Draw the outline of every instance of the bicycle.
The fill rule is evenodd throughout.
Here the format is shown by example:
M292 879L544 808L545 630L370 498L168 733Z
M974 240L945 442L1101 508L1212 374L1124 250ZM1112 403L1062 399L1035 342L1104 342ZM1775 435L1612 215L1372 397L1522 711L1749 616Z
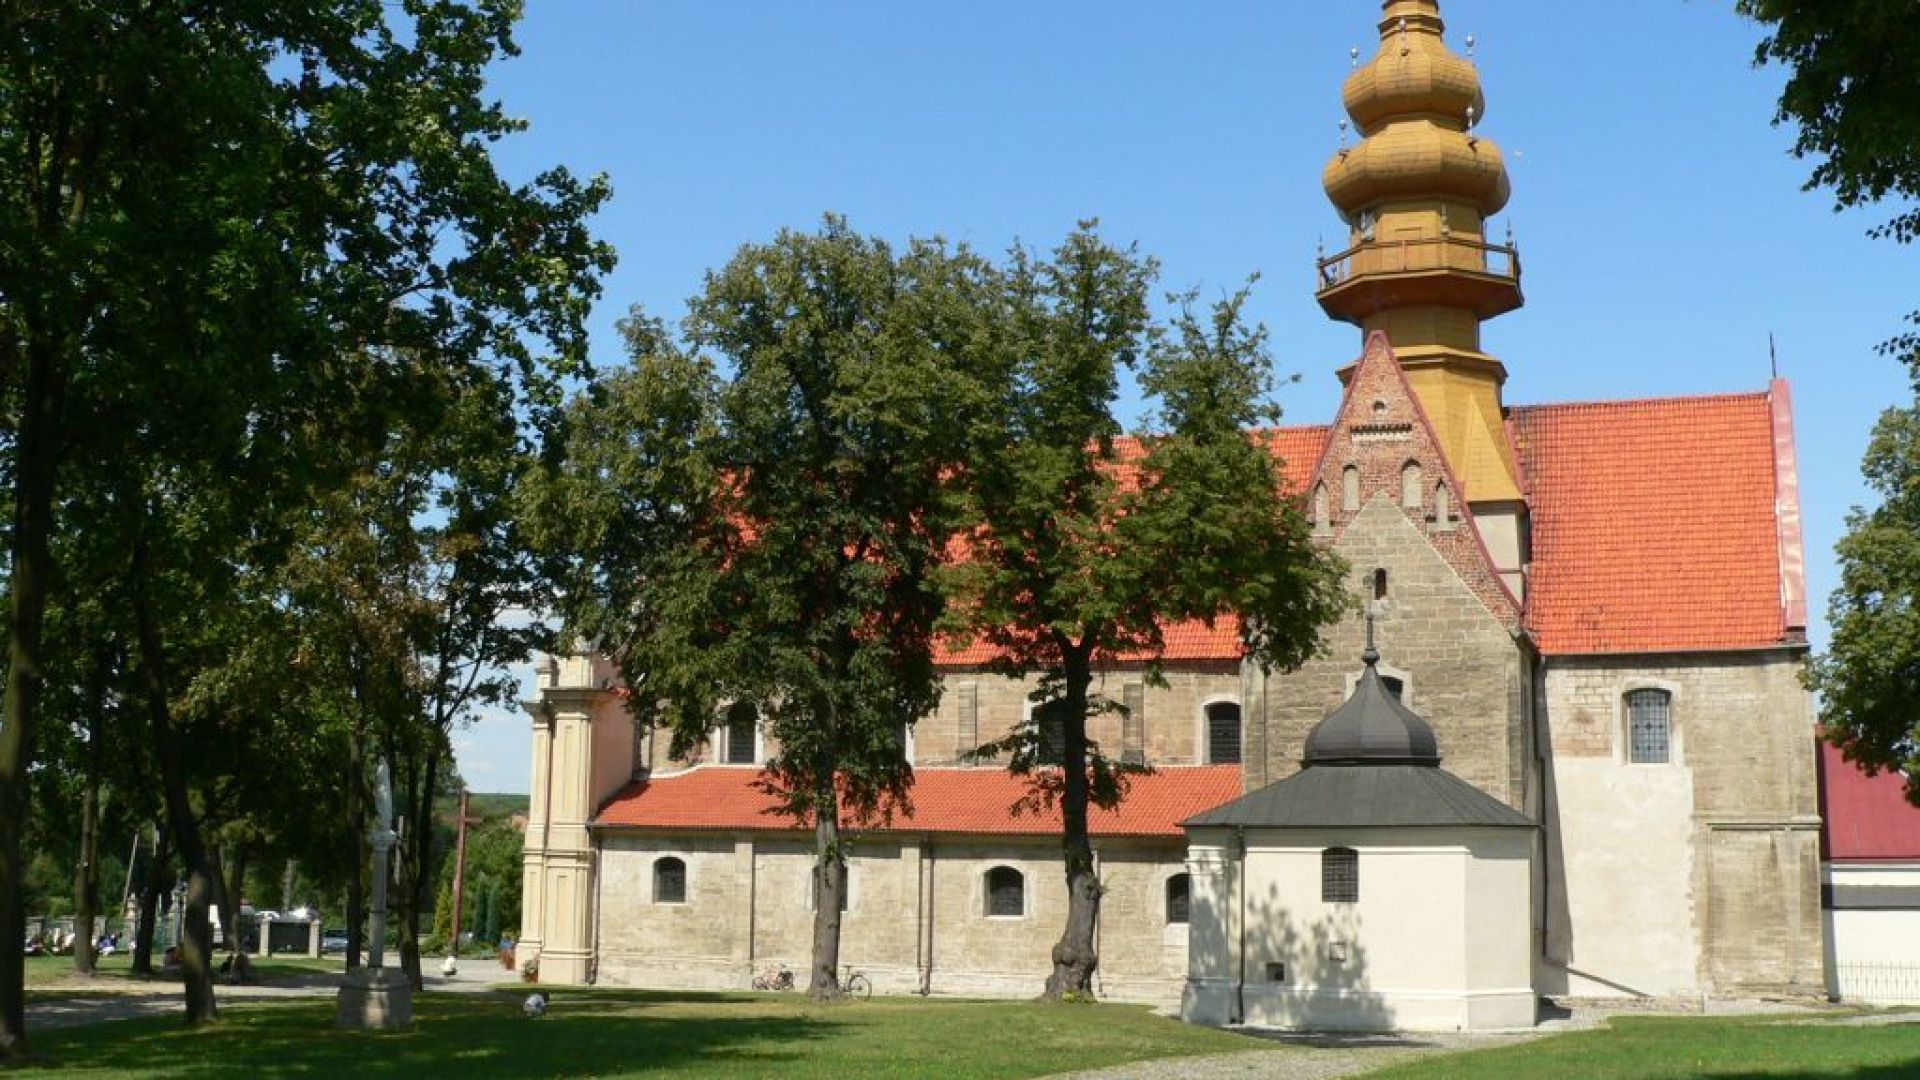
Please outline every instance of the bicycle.
M873 991L870 979L863 973L848 967L846 976L840 980L839 988L842 996L864 1001L870 999Z
M794 986L794 977L792 971L783 966L776 966L767 969L754 977L752 981L752 989L762 991L785 991L792 990Z

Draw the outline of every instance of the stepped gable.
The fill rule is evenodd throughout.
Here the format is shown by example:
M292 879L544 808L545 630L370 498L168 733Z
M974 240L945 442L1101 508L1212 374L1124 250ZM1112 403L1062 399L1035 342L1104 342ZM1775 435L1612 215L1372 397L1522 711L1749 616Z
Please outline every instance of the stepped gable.
M1527 620L1532 637L1545 654L1605 654L1738 649L1804 644L1802 629L1791 625L1796 605L1804 621L1804 592L1783 571L1783 552L1798 558L1798 531L1783 528L1776 504L1794 505L1791 434L1777 439L1776 428L1791 421L1768 393L1515 407L1510 424L1530 491L1532 554Z
M791 818L777 815L777 800L759 788L761 769L704 765L676 774L640 778L606 801L593 820L596 828L630 828L744 831L792 831L801 828ZM891 822L874 829L851 830L881 833L1057 836L1063 827L1058 809L1016 814L1013 808L1029 793L1028 781L998 768L917 768L911 795L913 814L897 813ZM1179 822L1237 797L1242 790L1239 766L1163 767L1131 779L1126 797L1114 811L1090 806L1088 828L1093 837L1180 839L1183 835Z
M1308 497L1318 534L1336 546L1365 504L1386 498L1406 516L1502 626L1517 631L1522 626L1522 609L1499 575L1463 496L1461 485L1385 334L1375 333L1368 337L1365 351L1350 372L1341 406L1329 431ZM1403 472L1410 464L1418 467L1420 499L1411 507L1403 499ZM1359 498L1350 506L1345 497L1347 468L1357 471Z

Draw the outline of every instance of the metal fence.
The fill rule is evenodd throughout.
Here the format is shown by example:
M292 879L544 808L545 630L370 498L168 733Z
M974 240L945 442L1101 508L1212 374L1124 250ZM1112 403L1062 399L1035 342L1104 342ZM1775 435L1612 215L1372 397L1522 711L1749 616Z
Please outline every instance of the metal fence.
M1871 1004L1920 1004L1920 964L1908 962L1842 962L1834 965L1835 989L1841 1000Z

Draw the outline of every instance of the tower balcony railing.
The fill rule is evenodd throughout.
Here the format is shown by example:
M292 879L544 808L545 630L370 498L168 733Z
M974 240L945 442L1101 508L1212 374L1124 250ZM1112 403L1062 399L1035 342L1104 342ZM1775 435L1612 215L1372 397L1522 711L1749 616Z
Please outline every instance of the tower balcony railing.
M1318 260L1319 289L1332 289L1356 278L1370 275L1447 270L1467 271L1518 284L1521 276L1520 257L1515 247L1448 235L1397 240L1367 239L1341 252Z

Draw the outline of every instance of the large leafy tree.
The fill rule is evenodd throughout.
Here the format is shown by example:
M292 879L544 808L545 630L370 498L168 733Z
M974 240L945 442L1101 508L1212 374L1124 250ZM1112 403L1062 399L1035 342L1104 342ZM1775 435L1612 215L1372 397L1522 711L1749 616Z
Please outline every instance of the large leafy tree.
M900 253L830 217L817 233L782 232L772 243L744 247L691 302L686 325L690 356L644 319L627 324L635 362L584 399L571 416L566 458L542 497L551 536L571 543L576 567L565 588L571 626L619 662L639 710L672 726L676 752L688 753L707 737L726 703L752 703L775 747L762 781L792 817L813 827L816 874L811 996L837 998L840 909L845 887L844 826L874 819L905 799L911 774L904 752L907 727L937 703L940 684L932 662L932 634L944 601L932 578L952 528L945 474L955 463L972 384L959 367L979 329L984 267L936 243L915 243Z
M1920 44L1920 4L1912 0L1838 4L1801 0L1741 0L1738 10L1769 28L1755 62L1776 62L1790 69L1775 121L1797 127L1794 154L1815 161L1806 187L1828 189L1840 208L1892 203L1898 209L1871 233L1906 245L1920 236L1920 66L1911 61ZM1920 687L1920 626L1913 609L1920 596L1920 556L1914 540L1920 525L1916 480L1920 479L1920 399L1882 414L1864 462L1864 475L1882 503L1850 515L1847 535L1837 547L1843 580L1829 602L1833 636L1829 651L1809 665L1807 684L1820 694L1825 735L1868 769L1895 768L1907 772L1909 798L1920 804L1920 735L1909 706ZM1880 351L1905 363L1920 386L1920 311L1908 315L1909 328L1883 344Z
M513 50L514 0L317 0L301 4L248 0L209 6L128 5L107 0L61 0L0 7L0 406L10 500L7 685L0 721L0 925L17 927L27 782L44 707L46 607L60 581L53 546L69 487L91 485L116 500L123 589L136 614L130 666L165 782L170 842L189 868L187 994L191 1019L213 1015L204 955L212 870L189 797L194 762L178 740L200 672L222 661L168 640L187 602L223 602L285 552L273 523L346 474L392 422L448 382L501 381L527 416L553 403L558 378L584 365L583 315L611 255L583 231L605 188L554 171L517 186L495 173L488 145L518 125L481 96L487 64ZM0 1057L24 1051L20 938L0 932Z
M1031 777L1035 800L1060 806L1069 909L1043 996L1090 995L1097 961L1095 930L1100 899L1087 823L1089 805L1114 806L1124 797L1128 770L1087 737L1088 716L1121 708L1089 691L1100 663L1124 656L1145 662L1154 678L1167 624L1180 620L1236 620L1248 656L1262 665L1297 666L1344 607L1336 563L1313 546L1304 518L1280 490L1276 462L1255 427L1276 420L1265 331L1244 324L1242 291L1203 311L1181 296L1171 326L1156 326L1148 308L1157 269L1152 261L1103 241L1087 222L1047 259L1016 249L1004 276L1005 316L981 378L996 398L971 431L969 457L957 477L976 521L967 562L955 572L954 627L995 647L994 669L1013 677L1038 676L1033 723L988 749L1005 755L1013 772ZM1123 373L1134 372L1152 405L1146 425L1129 436L1116 410Z

